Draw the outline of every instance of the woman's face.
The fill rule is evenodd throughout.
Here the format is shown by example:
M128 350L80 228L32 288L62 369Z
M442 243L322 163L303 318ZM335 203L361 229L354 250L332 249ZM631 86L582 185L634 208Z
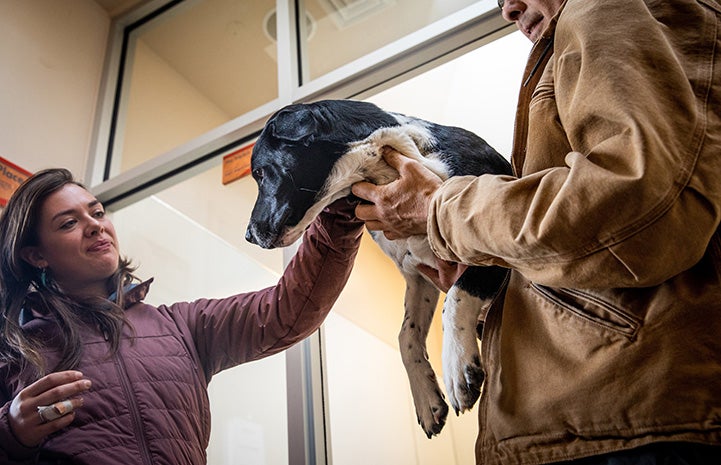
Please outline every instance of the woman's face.
M105 297L107 292L106 281L117 270L119 259L119 251L115 230L99 201L85 189L75 184L67 184L47 197L41 208L37 233L40 245L24 247L21 253L24 259L35 267L48 269L52 277L65 292L80 295L97 295Z

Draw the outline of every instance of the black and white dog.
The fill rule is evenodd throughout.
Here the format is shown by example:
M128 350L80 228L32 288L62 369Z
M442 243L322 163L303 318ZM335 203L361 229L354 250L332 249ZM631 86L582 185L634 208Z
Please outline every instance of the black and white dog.
M377 184L389 183L398 177L398 173L387 164L381 155L381 148L388 145L406 156L414 158L444 179L457 175L511 174L510 164L481 138L461 128L443 126L419 119L384 111L371 103L347 100L330 100L307 104L290 105L280 110L267 122L254 147L251 160L252 174L258 185L258 197L252 211L246 235L247 240L265 248L284 247L294 243L323 209L336 199L349 195L352 184L364 180ZM399 336L400 350L407 372L419 422L428 437L441 432L449 410L427 357L425 342L440 292L417 268L418 263L436 265L426 236L413 236L406 239L390 241L381 233L371 233L374 239L399 268L407 283L404 321ZM506 270L496 267L469 267L445 298L443 314L443 363L444 379L449 399L456 413L470 409L478 399L484 376L480 362L476 327L484 317L491 300L505 280Z

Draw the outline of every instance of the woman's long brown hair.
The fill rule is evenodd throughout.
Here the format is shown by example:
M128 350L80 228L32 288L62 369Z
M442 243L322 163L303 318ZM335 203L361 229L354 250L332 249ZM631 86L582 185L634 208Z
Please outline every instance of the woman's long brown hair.
M50 372L76 368L82 356L82 333L92 328L101 332L109 342L111 354L118 349L125 320L123 308L123 289L136 279L129 261L121 257L116 272L108 281L108 294L115 292L118 297L117 303L101 297L86 298L65 294L57 285L49 273L41 277L42 272L21 258L20 252L23 247L37 245L39 216L43 203L47 197L67 184L83 185L75 181L71 173L64 169L49 169L38 172L23 182L9 200L0 218L0 360L17 365L20 369L33 368L37 377L42 376ZM53 341L60 346L52 347L60 351L60 361L54 366L48 367L40 352L49 342L24 330L20 321L23 310L35 309L47 314L56 321L63 337Z

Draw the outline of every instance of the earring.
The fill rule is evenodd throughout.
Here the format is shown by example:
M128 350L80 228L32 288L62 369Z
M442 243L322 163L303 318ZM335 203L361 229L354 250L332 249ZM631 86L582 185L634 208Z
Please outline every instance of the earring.
M47 287L47 268L43 268L41 269L40 280L41 284L43 287Z

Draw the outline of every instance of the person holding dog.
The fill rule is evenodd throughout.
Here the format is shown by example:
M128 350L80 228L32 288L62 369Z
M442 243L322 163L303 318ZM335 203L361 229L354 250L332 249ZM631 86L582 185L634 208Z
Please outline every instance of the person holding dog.
M328 207L309 228L298 251L275 286L222 299L204 299L155 307L142 302L152 280L139 282L129 261L121 256L114 228L99 201L64 169L48 169L31 176L14 192L0 218L0 448L0 463L148 464L163 463L195 465L205 463L210 424L207 387L212 376L223 369L278 353L308 336L319 327L347 281L360 241L363 223L353 216L354 205L343 198Z
M513 22L534 43L520 91L511 159L516 176L455 177L443 182L419 164L389 149L385 156L401 177L388 185L355 184L352 193L370 203L356 206L357 216L392 239L427 233L440 262L437 270L424 270L446 289L466 266L502 265L511 272L486 316L481 347L486 379L480 401L476 462L485 465L568 463L590 465L664 464L709 465L721 463L721 154L721 4L716 0L499 0L504 19Z

